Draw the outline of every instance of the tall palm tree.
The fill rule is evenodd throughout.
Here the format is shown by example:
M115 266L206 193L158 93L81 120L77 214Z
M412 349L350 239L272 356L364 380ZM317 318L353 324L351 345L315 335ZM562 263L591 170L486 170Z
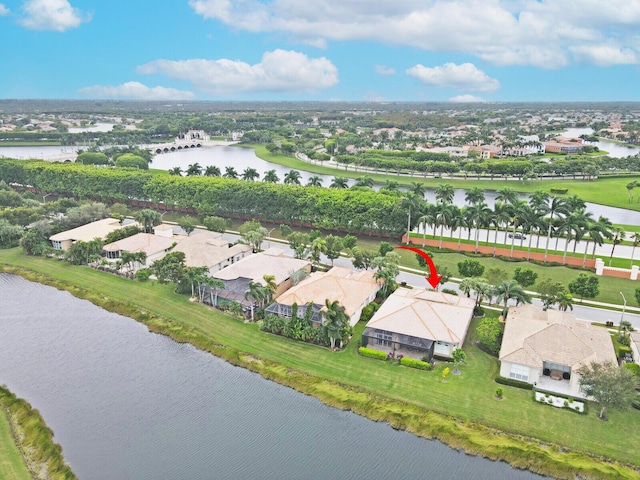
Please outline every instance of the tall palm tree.
M254 168L248 167L243 171L242 175L242 179L246 181L254 181L260 177L260 176L256 169Z
M640 242L640 233L635 232L631 236L631 240L633 241L633 245L631 257L631 261L630 268L634 267L633 266L634 256L635 250L638 245Z
M225 167L225 172L223 176L223 177L233 179L237 179L239 175L236 169L232 166L229 166Z
M560 224L559 231L565 234L565 246L563 254L563 265L566 264L566 257L569 243L572 241L576 232L580 231L581 226L580 219L577 214L571 213L564 218Z
M348 188L348 179L344 177L336 176L334 176L331 182L330 187L331 188L341 189L345 189Z
M204 172L205 177L206 176L213 177L217 177L221 176L221 172L219 167L215 166L207 166Z
M335 347L336 340L340 340L340 348L342 348L342 332L345 327L348 320L345 309L337 300L333 301L326 299L325 302L325 309L323 309L322 314L324 321L324 327L330 340L330 344L332 351Z
M466 191L465 196L465 200L468 204L472 205L476 205L482 202L484 202L485 198L484 189L477 187L475 187Z
M407 244L411 243L410 239L410 235L412 224L412 211L414 213L418 212L423 201L421 197L414 193L410 191L405 194L405 195L401 203L401 208L408 210L407 225Z
M505 245L507 236L506 231L511 215L512 205L506 203L501 201L495 203L494 210L492 220L496 227L496 231L494 239L494 243L493 256L496 256L498 237L498 233L501 229L504 233L504 241Z
M423 199L426 192L426 188L424 184L420 182L411 182L411 186L407 189Z
M322 178L316 175L315 175L313 176L312 176L308 179L307 186L317 187L321 187L323 182Z
M396 181L391 180L387 180L382 188L385 190L392 192L394 191L398 191L399 189L399 183Z
M189 165L187 170L186 173L187 176L197 176L201 175L202 171L202 167L197 163L195 163Z
M209 288L215 292L215 297L211 299L212 305L217 306L218 295L218 291L222 290L226 287L222 280L207 276L204 280L203 283L209 287Z
M277 286L276 277L273 275L264 274L263 278L265 282L266 289L268 290L268 300L272 299L275 294L277 290Z
M299 171L295 170L291 170L285 174L283 183L293 185L300 185L301 183L300 178L301 180L301 175Z
M454 187L450 184L439 184L435 191L436 199L441 202L446 203L452 203L455 193Z
M440 227L440 243L439 248L442 249L444 228L446 226L448 227L451 223L454 216L456 212L456 207L450 203L440 202L436 207L436 216L437 222Z
M250 301L251 316L251 320L254 321L254 306L256 302L260 302L265 294L264 287L258 282L251 281L248 283L248 287L244 294L244 298Z
M548 251L553 225L554 216L567 214L568 209L565 200L559 197L552 197L548 207L548 215L549 213L547 238L545 247L544 262L547 262L548 255Z
M175 176L182 176L182 169L178 166L177 166L170 169L169 170L169 174Z
M555 295L554 302L558 304L558 309L561 311L567 311L567 309L573 310L573 296L568 293L560 291Z
M511 246L510 257L513 257L514 246L515 242L516 234L516 229L521 225L523 217L525 216L525 210L528 206L527 202L523 200L516 200L512 206L510 222L512 226L512 237ZM521 246L522 244L522 236L521 238Z
M467 212L469 212L469 216L475 229L475 253L478 253L479 247L479 232L480 228L484 225L486 220L492 212L490 208L483 202L473 204L467 208Z
M613 244L611 253L609 261L609 266L611 266L613 256L616 245L620 243L625 239L626 233L624 229L620 227L614 227L612 231L613 235Z
M501 202L505 203L514 204L518 199L518 195L516 191L509 187L505 187L497 191L496 202Z
M265 172L263 179L264 182L273 183L277 183L279 182L279 178L277 174L275 169L273 169Z

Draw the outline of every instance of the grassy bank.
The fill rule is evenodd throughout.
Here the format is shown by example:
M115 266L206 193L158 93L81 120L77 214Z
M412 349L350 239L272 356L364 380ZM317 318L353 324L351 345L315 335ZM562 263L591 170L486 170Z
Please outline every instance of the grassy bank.
M640 452L627 448L640 440L640 415L635 411L621 413L612 411L609 422L602 422L594 415L582 416L535 403L528 391L505 386L505 401L497 402L492 398L497 385L493 380L498 371L498 361L475 347L475 322L464 348L469 355L461 376L452 376L446 385L439 382L442 363L432 372L424 372L358 356L356 352L357 340L364 327L359 323L353 340L344 352L334 353L326 349L263 333L255 324L246 324L201 305L190 303L186 297L173 294L171 285L132 282L84 267L73 267L63 262L36 257L24 257L18 249L0 251L0 263L4 271L20 274L32 280L62 288L105 308L131 317L146 324L151 331L166 334L180 342L188 342L232 363L254 371L269 379L317 397L326 404L352 411L378 421L387 421L395 428L401 428L428 438L435 438L471 453L504 460L518 467L563 478L573 478L573 472L580 472L587 478L640 478L638 471L626 465L640 465Z
M60 146L62 142L58 141L1 141L0 144L1 147L30 147L51 146Z
M600 204L633 210L640 211L640 204L636 202L630 204L628 198L627 184L634 179L640 179L640 175L609 178L602 178L595 181L573 180L568 179L560 180L547 180L524 182L515 180L487 179L480 180L470 175L468 179L432 178L425 178L418 176L411 176L355 171L352 167L347 170L313 163L305 162L293 157L270 154L263 145L252 144L242 146L254 148L256 155L266 161L281 165L288 168L329 175L334 175L352 178L359 178L363 176L369 176L379 183L384 183L388 180L392 180L404 185L409 185L413 182L422 183L430 188L436 188L439 184L448 183L456 188L467 189L475 187L490 191L494 191L509 187L521 193L531 193L537 190L549 192L551 188L558 189L568 189L567 194L559 196L570 196L577 195L585 201Z
M29 403L17 397L4 387L0 387L0 478L8 480L37 479L45 478L51 480L72 480L77 478L64 460L61 447L53 441L53 433L46 425L39 412L33 409Z

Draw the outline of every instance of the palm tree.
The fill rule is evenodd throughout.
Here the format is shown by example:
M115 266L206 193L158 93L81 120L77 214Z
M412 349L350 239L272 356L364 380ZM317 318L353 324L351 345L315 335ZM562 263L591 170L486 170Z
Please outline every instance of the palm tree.
M287 184L295 185L299 185L301 184L300 180L301 176L300 172L296 170L291 170L285 174L284 179L284 183Z
M523 233L529 234L529 240L527 252L527 261L529 261L530 257L533 234L534 232L539 240L540 231L544 228L545 224L543 219L535 208L531 207L531 203L523 208L522 224L523 228Z
M573 310L573 298L571 294L567 293L561 291L556 294L553 303L557 303L559 311L567 311L567 309Z
M453 199L455 194L455 190L453 186L449 184L439 184L435 191L436 199L441 202L446 203L451 203Z
M627 187L629 198L628 196L629 202L630 203L634 202L633 201L633 190L638 186L638 182L634 180L626 185L626 189Z
M530 297L516 280L505 280L499 285L495 287L494 296L499 297L504 304L503 315L506 313L507 308L507 304L510 299L515 299L517 303L531 303Z
M440 243L439 248L442 249L444 228L445 226L449 226L452 222L452 220L456 212L456 207L449 203L440 202L436 207L436 218L437 222L440 227Z
M515 204L518 199L518 194L512 188L506 187L497 191L496 202L501 202L511 204Z
M204 176L213 177L217 177L221 176L221 172L219 167L215 166L207 166L204 172Z
M485 202L481 202L479 203L473 204L467 208L469 218L472 222L472 224L475 228L475 253L478 253L479 247L479 231L481 226L485 224L486 220L492 212Z
M264 274L263 277L267 289L269 293L269 298L273 298L273 295L276 293L277 289L276 277L273 275Z
M275 169L273 169L265 172L263 179L264 182L273 183L277 183L279 182L279 178L277 174Z
M638 245L640 242L640 233L635 232L631 237L632 242L633 240L633 245L631 257L631 263L630 268L634 267L633 266L633 263L635 250Z
M254 181L259 178L259 174L256 169L250 167L246 167L242 174L242 179L246 181Z
M547 239L545 247L544 262L547 263L548 253L548 249L550 241L553 224L554 215L567 214L568 210L565 200L559 197L553 196L548 207L548 215L549 213Z
M225 172L223 176L223 177L233 179L237 179L239 175L236 169L232 166L229 166L225 167Z
M169 174L173 176L182 176L182 169L178 166L170 169L169 170Z
M470 297L470 293L474 288L475 283L476 283L474 278L472 277L466 277L461 280L459 284L459 288L468 298Z
M334 176L330 185L330 188L343 189L347 189L348 187L348 179L344 177L336 176Z
M374 179L370 177L365 175L357 179L354 185L352 186L357 187L364 187L371 188L374 184Z
M310 248L312 261L316 264L319 264L321 259L321 255L327 252L327 245L325 240L320 237L316 237L312 242Z
M408 213L407 222L407 239L406 243L409 244L411 243L410 239L410 235L412 223L412 217L411 216L412 212L418 212L423 201L418 195L410 191L405 194L405 195L401 203L401 208L407 209Z
M160 213L154 210L150 209L144 209L139 211L134 214L134 218L138 223L143 225L145 233L152 233L153 227L160 224L162 219Z
M465 200L468 204L472 205L476 205L482 202L484 202L485 198L484 190L478 187L474 187L466 192L465 196Z
M243 297L251 302L250 306L251 312L251 320L254 321L254 307L255 303L261 301L265 293L264 288L259 282L249 281L248 288L245 292Z
M523 200L516 200L512 206L511 215L510 221L512 225L512 237L511 246L510 257L513 257L514 246L515 242L516 234L516 229L521 225L523 216L525 215L525 210L528 206L527 202ZM521 236L521 245L523 240Z
M213 306L217 306L218 295L218 291L224 289L225 285L222 280L207 276L204 280L203 283L209 287L209 288L215 292L215 297L211 299Z
M324 320L324 327L330 339L330 345L332 350L335 349L335 345L336 339L340 340L340 349L343 345L342 338L342 332L348 320L344 307L337 301L331 301L328 299L325 300L325 308L322 313Z
M399 189L399 183L396 181L391 180L387 180L382 188L385 190L392 192L394 191L398 191Z
M498 236L498 230L505 230L504 237L505 237L504 242L506 245L506 238L507 236L506 231L511 215L512 205L500 201L495 204L494 209L492 220L496 228L496 233L494 239L494 245L493 256L496 256Z
M313 176L312 176L308 179L307 186L317 187L321 187L323 182L322 178L316 175L315 175Z
M420 182L411 182L411 186L407 189L420 197L420 198L424 199L424 196L426 192L426 188L424 184Z
M613 244L609 262L609 268L611 265L613 256L615 248L616 245L620 243L625 239L626 233L623 228L619 227L614 227L612 231L613 233Z
M197 176L201 175L202 171L202 167L197 163L194 163L189 165L187 170L186 172L187 176Z

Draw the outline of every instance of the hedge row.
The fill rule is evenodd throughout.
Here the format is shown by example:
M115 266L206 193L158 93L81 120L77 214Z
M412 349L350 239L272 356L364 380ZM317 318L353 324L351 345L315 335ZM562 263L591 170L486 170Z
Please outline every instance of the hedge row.
M431 370L431 365L430 363L418 360L406 356L401 358L400 363L402 365L423 370Z
M499 376L495 378L495 382L501 384L523 389L528 390L533 390L533 385L529 383L522 381L514 379Z
M388 355L384 352L364 347L359 347L358 351L360 355L371 358L386 360Z

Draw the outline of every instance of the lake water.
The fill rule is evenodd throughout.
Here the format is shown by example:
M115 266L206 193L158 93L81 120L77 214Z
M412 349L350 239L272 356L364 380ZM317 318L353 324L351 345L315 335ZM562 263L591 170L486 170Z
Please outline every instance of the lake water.
M627 146L602 139L602 140L593 144L600 149L608 152L608 156L616 158L625 158L631 155L636 155L640 152L639 148ZM581 135L590 135L594 133L593 129L589 128L570 128L561 133L562 135L571 138L577 138Z
M325 406L316 399L264 379L258 375L160 335L149 333L145 326L130 319L107 312L66 292L0 273L0 382L38 409L64 449L64 456L80 479L100 480L219 479L395 479L424 478L437 479L468 478L494 480L542 478L529 472L513 469L506 464L466 455L435 441L426 440L350 413Z

